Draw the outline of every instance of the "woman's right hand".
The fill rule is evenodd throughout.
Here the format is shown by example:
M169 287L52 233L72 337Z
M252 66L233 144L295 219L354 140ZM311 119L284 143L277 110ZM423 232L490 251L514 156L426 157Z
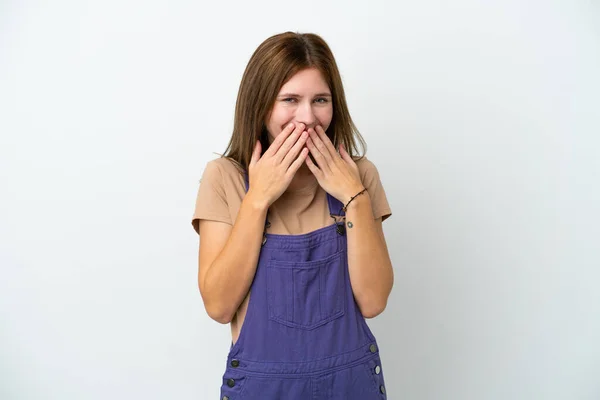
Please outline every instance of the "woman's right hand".
M248 195L255 201L267 208L272 204L285 192L296 172L303 164L309 152L305 145L308 138L308 134L303 123L296 125L290 122L274 140L261 158L261 143L257 140L249 167L249 188Z

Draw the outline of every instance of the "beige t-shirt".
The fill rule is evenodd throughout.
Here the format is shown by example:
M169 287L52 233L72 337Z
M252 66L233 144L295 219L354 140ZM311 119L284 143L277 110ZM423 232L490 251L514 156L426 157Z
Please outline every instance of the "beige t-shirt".
M201 179L192 221L193 228L198 232L200 219L218 221L233 225L239 211L245 192L245 184L244 177L229 159L221 157L208 162ZM311 187L307 187L297 190L288 190L270 206L267 217L271 225L266 231L273 234L288 234L293 235L306 233L335 223L330 215L325 191L316 183ZM383 221L392 214L376 166L365 157L356 162L362 183L369 193L371 201L374 219L381 217ZM340 210L334 210L336 215Z

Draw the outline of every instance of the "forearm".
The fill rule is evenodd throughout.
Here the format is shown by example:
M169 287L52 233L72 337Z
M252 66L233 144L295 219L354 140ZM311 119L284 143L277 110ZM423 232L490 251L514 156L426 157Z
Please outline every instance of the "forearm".
M225 245L219 254L207 269L204 286L203 297L205 306L211 317L222 323L230 322L248 292L255 274L263 236L265 221L268 205L258 201L254 201L252 195L248 192L243 201L229 237Z
M357 197L350 203L346 212L346 230L347 234L349 271L351 284L356 301L363 315L367 318L371 318L381 313L385 307L393 285L393 271L386 244L378 224L382 223L374 219L369 194L365 192Z

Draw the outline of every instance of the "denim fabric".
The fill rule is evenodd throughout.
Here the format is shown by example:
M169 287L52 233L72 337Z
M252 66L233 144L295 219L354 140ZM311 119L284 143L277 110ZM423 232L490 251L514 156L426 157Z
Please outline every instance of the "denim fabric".
M348 273L347 238L338 232L334 224L309 233L298 235L265 234L266 240L261 249L257 269L251 288L248 310L237 342L230 349L221 388L221 400L386 400L384 379L377 343L354 300ZM342 205L338 200L327 194L330 213L337 215Z

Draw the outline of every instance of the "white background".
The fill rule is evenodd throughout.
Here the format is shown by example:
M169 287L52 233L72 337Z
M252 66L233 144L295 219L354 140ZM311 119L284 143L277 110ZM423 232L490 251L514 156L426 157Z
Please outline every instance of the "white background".
M0 399L217 399L230 339L229 328L207 318L197 287L197 237L190 224L199 179L206 163L223 150L231 134L234 105L242 72L254 49L267 37L286 30L320 33L331 46L342 73L351 113L369 146L368 157L377 165L394 214L384 225L397 280L386 312L369 323L379 340L390 399L431 400L545 399L592 400L600 399L600 158L600 5L593 1L397 1L393 2L257 1L230 3L187 1L2 1L0 5Z

